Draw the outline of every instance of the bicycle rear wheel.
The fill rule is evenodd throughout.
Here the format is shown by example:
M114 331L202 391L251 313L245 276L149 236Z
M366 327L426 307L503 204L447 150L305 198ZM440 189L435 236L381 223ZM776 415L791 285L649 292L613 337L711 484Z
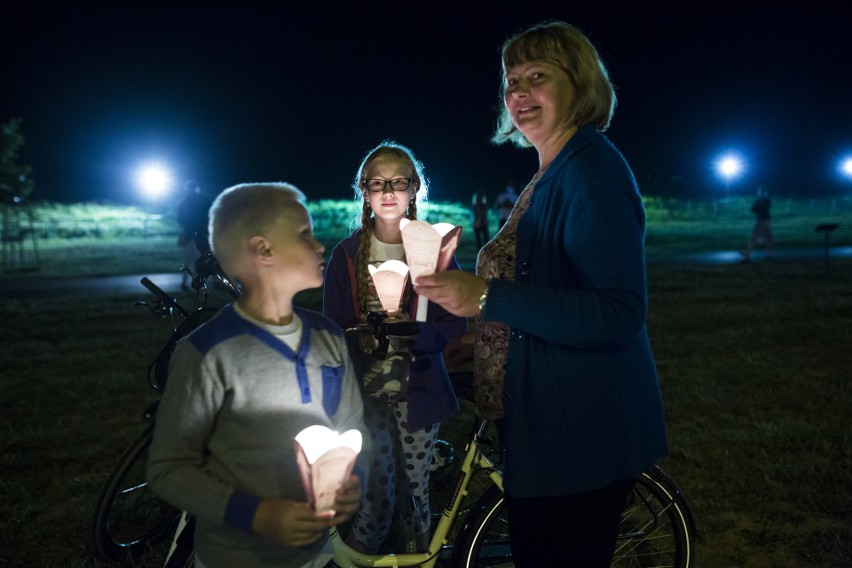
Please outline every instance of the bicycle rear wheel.
M655 567L660 568L688 568L693 562L694 521L685 499L672 481L659 468L655 467L643 472L633 491L627 508L622 515L621 527L612 564L613 568ZM466 520L454 548L452 566L457 567L509 567L513 565L509 541L509 523L502 492L494 485L483 494Z
M145 465L153 434L152 423L125 451L110 474L102 489L95 511L93 529L93 546L95 554L102 560L111 561L123 559L129 556L138 557L165 558L168 542L165 537L171 535L176 527L180 516L180 511L156 497L149 488L145 476Z

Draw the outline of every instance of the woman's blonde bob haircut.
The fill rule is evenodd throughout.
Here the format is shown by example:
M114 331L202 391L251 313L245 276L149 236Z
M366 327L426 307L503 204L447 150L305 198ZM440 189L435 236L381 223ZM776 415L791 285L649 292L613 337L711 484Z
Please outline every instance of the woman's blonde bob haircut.
M501 108L492 142L498 145L510 141L520 147L528 147L532 145L513 124L503 101L507 87L506 80L506 70L516 65L534 61L544 61L558 66L565 70L576 89L572 121L579 127L592 122L600 131L605 131L609 126L617 101L614 88L609 79L607 70L596 49L580 30L569 24L559 21L547 21L533 26L511 37L502 46L503 80L501 90Z

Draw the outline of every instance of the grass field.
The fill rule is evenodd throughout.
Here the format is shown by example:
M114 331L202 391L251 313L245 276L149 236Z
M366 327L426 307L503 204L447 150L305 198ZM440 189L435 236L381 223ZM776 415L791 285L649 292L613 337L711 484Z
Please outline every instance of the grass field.
M697 566L763 568L852 567L852 430L847 417L852 392L852 259L834 258L826 269L820 256L810 260L713 265L649 262L649 327L666 407L671 453L660 463L689 497L702 533ZM33 299L5 299L0 305L3 379L0 400L0 511L0 566L101 566L89 558L88 543L91 514L101 484L121 450L142 428L141 413L156 396L145 380L145 369L168 336L168 328L133 302L146 296L141 286L138 294L98 296L75 295ZM39 272L4 274L4 278L173 271L181 260L171 234L142 239L130 234L118 242L90 237L44 241ZM649 218L648 258L676 252L743 248L751 223L750 215L734 210L690 214L693 218ZM850 212L798 202L789 212L780 211L774 223L778 248L818 248L823 237L813 231L817 222L840 222L832 244L852 245ZM473 245L465 243L459 257L470 262ZM317 293L302 296L303 304L316 307ZM331 244L339 235L323 234Z

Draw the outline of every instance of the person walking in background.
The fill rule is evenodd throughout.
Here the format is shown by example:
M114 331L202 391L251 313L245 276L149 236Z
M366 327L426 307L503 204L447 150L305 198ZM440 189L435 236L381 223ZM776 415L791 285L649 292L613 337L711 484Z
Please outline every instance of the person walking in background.
M196 261L200 257L200 252L195 242L195 234L206 240L208 229L208 215L213 199L199 187L195 181L187 180L182 198L177 207L177 219L180 229L177 243L183 250L183 263L193 269ZM189 290L190 275L182 269L181 274L181 289Z
M360 483L370 456L369 436L364 426L362 400L342 330L321 314L293 306L292 299L297 292L323 285L323 246L314 237L311 217L304 204L304 195L289 183L241 184L222 191L211 208L210 244L223 269L243 286L241 298L224 308L178 343L171 360L168 381L159 408L146 469L151 489L166 502L195 516L195 566L206 568L229 567L324 567L332 558L328 529L349 520L359 505ZM316 512L308 503L297 462L294 439L306 426L322 425L340 432L355 428L362 432L364 443L353 474L336 493L333 512Z
M472 201L472 222L476 243L477 250L481 249L488 241L490 237L488 222L488 211L487 196L484 191L478 191L473 194Z
M757 244L762 240L765 246L765 258L771 261L772 245L772 234L770 216L771 201L768 192L764 186L760 186L757 191L757 196L750 210L755 216L755 222L747 248L741 253L743 257L743 262L750 262L752 253Z
M350 351L364 392L366 424L371 433L373 447L387 451L376 451L368 476L369 482L346 542L358 550L373 554L379 553L394 519L394 508L400 494L414 496L417 516L416 534L418 549L425 551L430 536L429 477L440 422L456 414L459 408L441 353L448 340L464 333L467 328L467 319L452 315L438 305L430 303L416 340L408 345L391 345L387 357L378 360L373 354L373 337L363 337L366 343L350 342ZM366 322L368 312L383 312L368 267L390 260L406 261L399 222L404 218L416 221L418 207L427 197L428 185L422 165L408 148L388 140L370 151L363 160L353 181L354 196L361 209L353 234L341 241L333 250L325 277L322 312L342 327ZM402 295L397 319L413 319L419 298L408 283ZM399 349L406 349L415 359L395 353ZM398 479L405 479L407 490L397 487ZM459 267L454 258L450 269Z
M578 29L561 21L538 24L507 40L503 47L503 109L492 141L536 148L540 166L519 198L505 227L479 252L476 275L457 270L418 277L414 290L460 316L478 316L474 349L474 385L478 412L489 418L504 420L500 430L505 450L504 481L514 566L539 568L560 558L560 566L610 567L622 514L638 475L668 453L660 389L646 325L648 306L644 243L645 213L634 175L622 155L601 132L608 128L616 103L615 91L596 49Z
M499 194L495 202L495 206L498 210L499 214L499 226L498 230L504 226L514 206L518 199L518 195L516 191L514 182L510 181L503 192Z

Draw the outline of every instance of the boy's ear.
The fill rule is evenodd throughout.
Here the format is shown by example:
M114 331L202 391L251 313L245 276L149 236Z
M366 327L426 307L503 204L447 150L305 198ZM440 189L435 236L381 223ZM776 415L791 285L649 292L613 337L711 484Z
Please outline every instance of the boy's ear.
M249 247L257 259L264 261L271 259L272 255L272 250L266 238L259 235L257 235L250 238L249 243Z

